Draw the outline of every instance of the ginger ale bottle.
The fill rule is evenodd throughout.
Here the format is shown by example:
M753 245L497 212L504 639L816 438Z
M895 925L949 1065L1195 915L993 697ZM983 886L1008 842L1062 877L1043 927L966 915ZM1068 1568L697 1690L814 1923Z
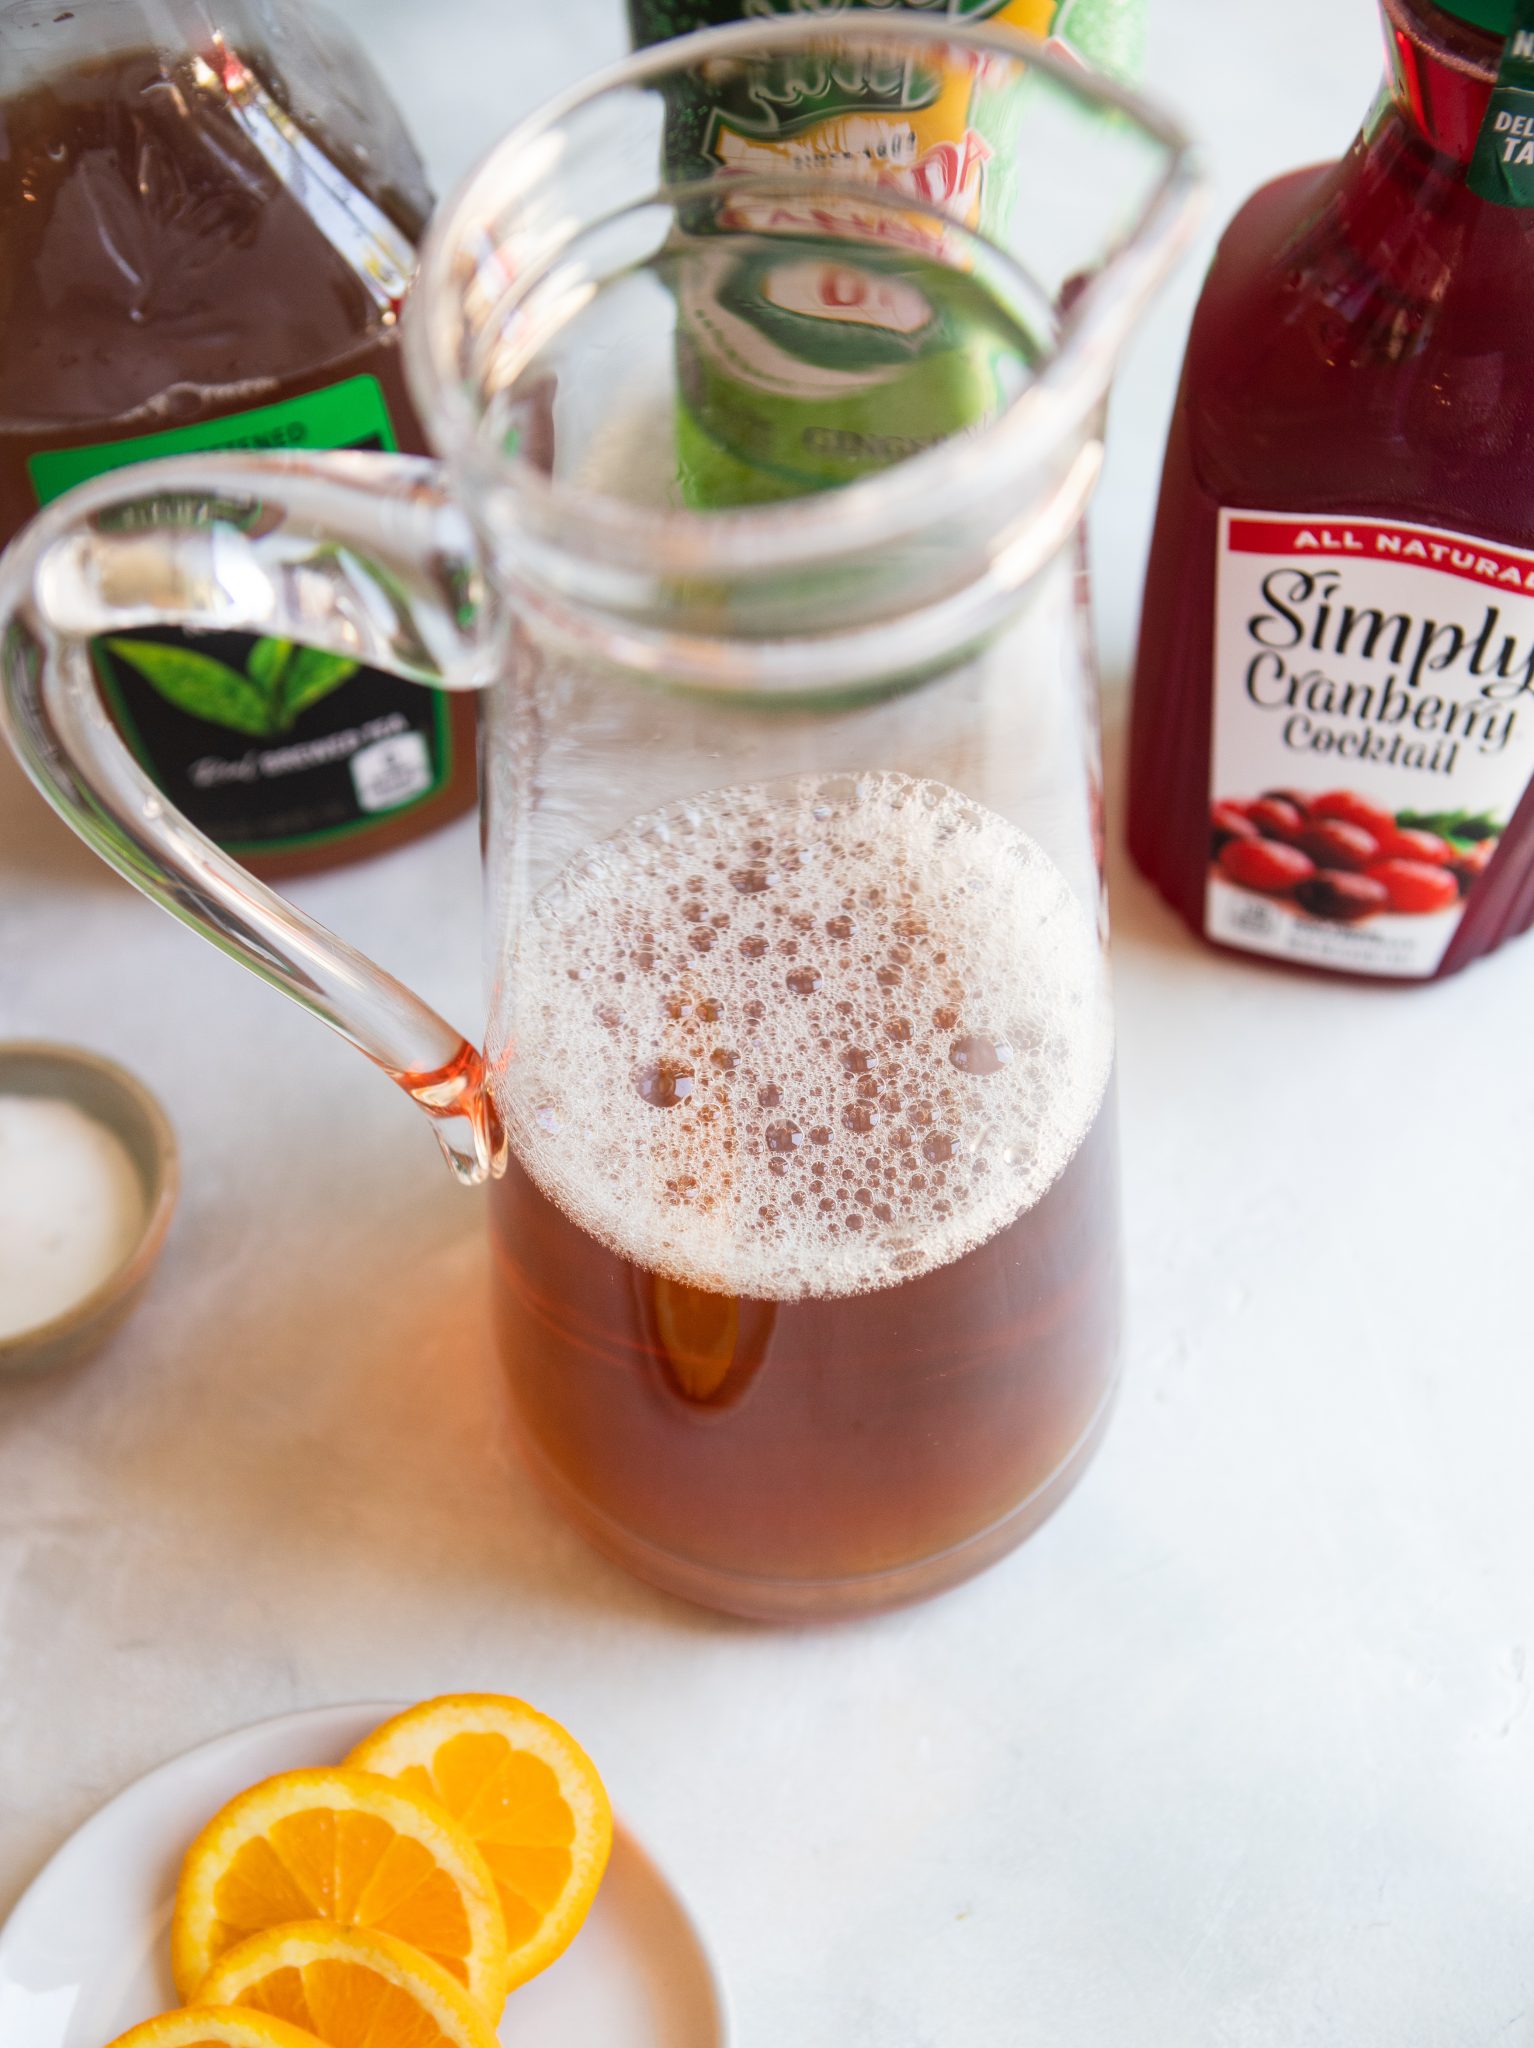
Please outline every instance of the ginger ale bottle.
M1143 61L1147 0L892 0L895 7L972 24L990 19L1058 40L1085 60L1127 83L1137 82ZM633 40L639 47L702 28L717 26L742 18L765 18L775 14L807 13L821 18L864 0L628 0ZM867 4L890 10L891 0L866 0Z
M964 224L983 237L1019 203L1011 143L1030 114L1029 80L998 91L984 65L941 61L880 77L850 55L846 66L774 64L770 91L739 73L710 72L671 96L667 142L673 175L801 172L833 159L844 182L849 159L864 163L877 220L822 219L811 203L798 224L777 206L770 222L739 219L709 247L696 244L677 265L678 484L686 503L713 510L842 486L994 416L1015 393L1017 334L998 335L958 242ZM1146 0L905 0L906 10L954 23L1011 25L1046 39L1054 49L1132 83L1142 63ZM850 0L628 0L637 45L736 20L867 12ZM916 202L907 217L890 210L899 193Z

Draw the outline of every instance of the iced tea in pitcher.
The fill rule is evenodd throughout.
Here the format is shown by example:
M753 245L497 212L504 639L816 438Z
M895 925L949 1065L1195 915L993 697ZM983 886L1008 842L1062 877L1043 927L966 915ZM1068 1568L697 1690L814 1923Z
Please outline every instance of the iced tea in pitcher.
M684 1592L695 1583L745 1609L827 1605L835 1581L861 1604L941 1581L954 1554L1010 1547L1058 1501L1086 1460L1104 1418L1116 1369L1119 1291L1109 997L1098 932L1035 841L946 786L889 773L727 789L642 820L572 868L535 904L519 958L497 1098L514 1157L495 1194L496 1304L521 1429L543 1479L602 1547Z

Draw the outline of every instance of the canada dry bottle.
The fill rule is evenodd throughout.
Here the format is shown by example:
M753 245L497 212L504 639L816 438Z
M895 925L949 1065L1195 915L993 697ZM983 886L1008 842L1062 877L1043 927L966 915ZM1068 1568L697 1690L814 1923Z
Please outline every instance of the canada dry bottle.
M1134 76L1141 66L1145 38L1146 0L893 0L895 7L934 18L952 17L969 26L992 22L1056 40L1103 71L1122 77ZM772 14L822 16L861 6L888 9L891 0L627 0L634 40L640 46L676 35L745 18L759 19Z
M1343 161L1294 173L1258 192L1226 232L1195 319L1169 447L1146 598L1133 716L1130 834L1134 857L1197 932L1222 946L1340 973L1417 981L1453 972L1534 922L1534 210L1534 0L1385 0L1388 85Z
M268 0L76 0L75 6L0 5L0 296L0 539L9 539L43 503L95 474L162 454L233 449L423 448L396 357L395 328L430 195L399 119L358 50L299 6ZM350 858L411 837L473 801L473 705L284 640L222 633L192 637L158 625L98 642L94 654L112 712L147 771L190 820L266 874Z
M684 500L695 509L718 510L845 486L992 418L1006 403L1010 345L986 315L984 292L961 273L920 263L922 230L890 234L882 261L848 262L845 235L808 205L795 222L781 205L755 244L740 241L711 265L694 262L678 307L677 477ZM769 99L733 90L727 73L703 74L672 94L666 146L700 178L825 164L886 194L900 191L1001 241L1017 202L1017 123L1030 118L1027 94L998 92L984 62L942 75L910 67L876 76L815 62L801 71L786 61ZM893 11L1024 31L1123 79L1136 75L1143 55L1145 0L896 0ZM631 33L638 47L748 17L857 14L866 0L628 0Z

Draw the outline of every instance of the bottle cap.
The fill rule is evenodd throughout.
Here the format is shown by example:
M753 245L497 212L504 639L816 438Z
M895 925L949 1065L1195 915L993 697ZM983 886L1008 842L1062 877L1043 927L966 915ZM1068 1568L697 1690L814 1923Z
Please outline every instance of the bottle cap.
M1435 0L1440 9L1462 22L1501 35L1511 34L1515 24L1516 0Z

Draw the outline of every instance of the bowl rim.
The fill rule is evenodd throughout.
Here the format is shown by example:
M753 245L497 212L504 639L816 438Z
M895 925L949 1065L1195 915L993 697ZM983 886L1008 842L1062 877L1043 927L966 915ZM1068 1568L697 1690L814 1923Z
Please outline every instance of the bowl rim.
M6 1086L6 1066L22 1059L56 1067L62 1082L55 1099L68 1100L99 1123L105 1121L84 1103L70 1077L88 1071L130 1104L148 1129L153 1153L153 1177L145 1186L144 1216L138 1235L120 1263L88 1293L47 1320L0 1337L0 1370L25 1360L28 1353L44 1352L87 1333L91 1325L125 1302L146 1281L162 1249L180 1191L181 1169L179 1142L164 1106L144 1082L113 1058L85 1047L42 1039L0 1038L0 1096L16 1092ZM120 1139L123 1134L112 1124L107 1124Z

